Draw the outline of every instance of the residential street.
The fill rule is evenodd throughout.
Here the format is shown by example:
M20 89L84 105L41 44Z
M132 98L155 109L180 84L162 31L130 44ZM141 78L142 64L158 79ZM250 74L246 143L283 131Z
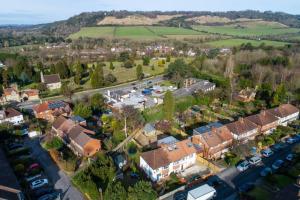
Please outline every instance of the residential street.
M71 185L70 179L63 171L59 169L49 156L47 152L40 146L38 137L37 139L28 139L25 141L25 145L31 148L33 152L32 153L34 158L36 158L42 166L44 170L45 174L48 178L53 184L55 189L59 191L61 195L61 199L66 200L82 200L84 199L82 195L76 188Z

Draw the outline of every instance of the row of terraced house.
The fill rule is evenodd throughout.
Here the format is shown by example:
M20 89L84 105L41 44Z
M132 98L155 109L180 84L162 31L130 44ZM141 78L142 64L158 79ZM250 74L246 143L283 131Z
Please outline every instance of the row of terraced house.
M185 140L161 145L156 149L143 153L140 157L140 167L147 175L153 181L157 182L167 177L172 173L176 173L181 172L195 164L198 155L207 159L219 159L232 148L234 139L235 140L242 143L246 143L247 141L255 139L256 136L263 134L271 134L279 125L286 126L293 121L297 120L299 117L299 109L291 104L285 104L272 109L264 110L257 114L242 118L229 124L224 125L218 122L216 122L197 128L193 130L193 136Z

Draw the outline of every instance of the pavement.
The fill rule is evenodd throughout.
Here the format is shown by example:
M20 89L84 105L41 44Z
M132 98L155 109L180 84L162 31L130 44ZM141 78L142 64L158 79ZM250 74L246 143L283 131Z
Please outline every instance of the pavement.
M25 145L31 148L33 157L37 159L42 166L46 175L51 182L53 183L54 187L61 195L61 199L66 200L84 200L84 198L82 194L73 186L72 185L70 179L63 171L59 169L55 163L52 160L47 152L40 146L39 140L40 139L37 138L33 139L28 139L25 141Z

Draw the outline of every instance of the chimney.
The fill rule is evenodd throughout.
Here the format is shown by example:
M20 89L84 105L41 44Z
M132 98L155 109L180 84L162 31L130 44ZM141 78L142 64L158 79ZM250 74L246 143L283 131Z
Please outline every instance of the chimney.
M239 117L238 121L241 123L244 123L244 118L243 117Z
M41 70L40 74L41 78L41 82L44 83L45 82L43 72Z

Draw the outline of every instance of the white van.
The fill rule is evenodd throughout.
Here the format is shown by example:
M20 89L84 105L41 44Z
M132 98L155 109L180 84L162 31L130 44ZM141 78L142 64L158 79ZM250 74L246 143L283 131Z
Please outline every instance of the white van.
M260 163L262 160L259 156L255 156L249 159L249 163L252 165L256 165Z

